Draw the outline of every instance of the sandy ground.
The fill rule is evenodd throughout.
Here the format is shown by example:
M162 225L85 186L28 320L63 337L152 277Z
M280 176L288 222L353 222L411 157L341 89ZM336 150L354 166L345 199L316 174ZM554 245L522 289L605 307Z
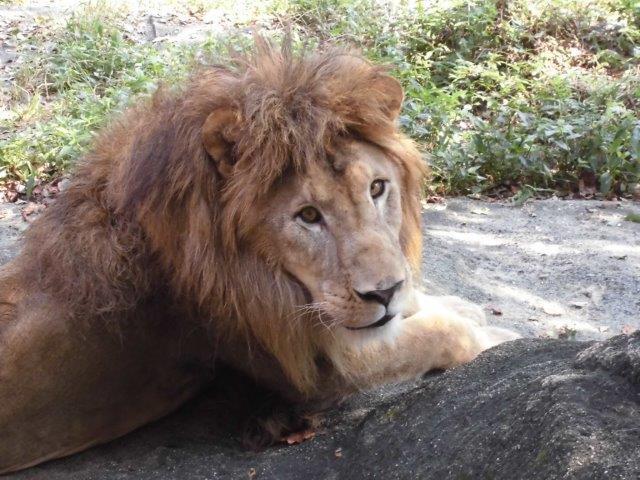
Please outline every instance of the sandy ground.
M640 203L548 199L527 202L522 208L508 203L487 203L456 197L443 204L427 205L424 217L425 227L423 274L427 290L437 294L454 294L468 299L484 307L491 323L514 329L526 336L545 336L581 339L599 339L640 328L640 224L624 220L628 212L640 213Z
M534 200L518 208L507 202L490 203L464 198L452 198L441 204L425 205L423 275L426 291L435 294L454 294L470 300L484 307L490 323L513 329L525 336L544 336L583 339L599 339L640 328L640 224L623 220L629 212L640 213L640 203L624 202ZM26 205L0 204L0 263L4 263L17 252L21 235L28 225L20 212Z
M25 205L6 203L0 203L0 264L4 264L14 256L18 250L21 237L28 226L28 222L22 217L21 212Z

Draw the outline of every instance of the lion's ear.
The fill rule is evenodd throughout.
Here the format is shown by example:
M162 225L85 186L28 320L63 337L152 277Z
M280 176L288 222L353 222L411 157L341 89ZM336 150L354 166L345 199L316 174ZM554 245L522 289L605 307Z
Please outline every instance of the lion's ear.
M204 123L202 130L202 138L205 149L216 164L216 166L221 175L226 177L230 174L235 162L233 155L233 147L239 136L239 116L236 110L230 107L222 107L215 110L209 115Z
M372 87L381 97L384 103L384 107L390 120L395 120L399 115L402 108L404 97L404 93L401 84L394 78L388 75L384 75L379 77L373 82Z

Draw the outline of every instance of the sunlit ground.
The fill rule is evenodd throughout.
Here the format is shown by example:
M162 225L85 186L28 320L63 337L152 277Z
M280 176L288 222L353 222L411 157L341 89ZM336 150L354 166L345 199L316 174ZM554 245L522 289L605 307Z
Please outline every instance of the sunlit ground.
M640 224L624 220L627 213L640 211L640 205L632 202L598 202L547 200L529 203L521 208L505 204L491 204L474 202L468 199L450 199L446 209L441 205L427 205L424 217L425 222L424 273L427 289L437 293L453 293L472 300L484 306L489 322L518 330L524 335L574 338L578 339L601 338L640 328Z

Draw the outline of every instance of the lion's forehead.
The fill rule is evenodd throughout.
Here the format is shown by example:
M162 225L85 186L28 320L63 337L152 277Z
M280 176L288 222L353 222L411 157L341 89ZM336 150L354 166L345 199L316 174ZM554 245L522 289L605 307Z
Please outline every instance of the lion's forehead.
M342 198L347 199L353 204L360 203L363 199L362 193L367 191L369 184L373 177L377 175L388 176L394 176L393 169L388 158L378 148L363 142L354 141L336 153L331 162L324 162L311 165L303 176L302 188L304 193L309 196L311 200L320 204L332 205Z
M317 167L309 171L303 178L302 191L309 201L321 207L330 208L338 207L342 204L356 205L363 200L362 192L366 190L372 169L364 162L355 159L344 171L336 171L327 166Z

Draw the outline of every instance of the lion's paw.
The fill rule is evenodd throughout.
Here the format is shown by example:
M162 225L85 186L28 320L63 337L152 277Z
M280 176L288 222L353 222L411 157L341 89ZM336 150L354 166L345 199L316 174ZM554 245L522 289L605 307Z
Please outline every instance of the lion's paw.
M521 338L521 335L513 331L498 327L492 326L483 326L476 329L476 334L482 349L485 350L505 342Z
M476 325L480 326L487 325L486 317L481 307L461 298L457 296L433 296L420 293L418 297L419 308L424 311L431 311L435 308L441 310L443 309L471 322Z

